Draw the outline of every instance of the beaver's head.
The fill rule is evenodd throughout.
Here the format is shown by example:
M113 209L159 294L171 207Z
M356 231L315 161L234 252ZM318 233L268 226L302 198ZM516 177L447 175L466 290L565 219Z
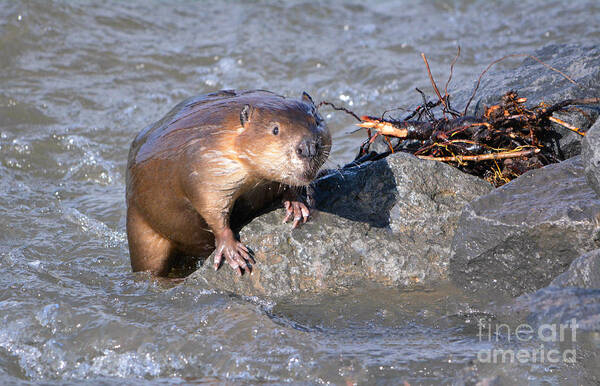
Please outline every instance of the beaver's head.
M306 185L312 181L319 169L327 159L331 148L331 136L323 120L319 114L311 98L307 93L303 93L300 101L288 99L274 95L264 97L242 106L240 113L240 127L236 143L237 152L240 160L258 178L275 181L294 186Z

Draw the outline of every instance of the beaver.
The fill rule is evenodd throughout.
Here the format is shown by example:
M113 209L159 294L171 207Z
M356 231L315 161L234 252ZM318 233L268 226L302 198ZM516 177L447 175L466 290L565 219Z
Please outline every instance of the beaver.
M247 247L236 239L230 225L231 218L246 218L272 204L277 198L283 198L286 211L285 222L293 218L293 227L306 221L311 212L294 191L310 183L327 158L331 147L331 136L311 97L304 91L300 100L289 99L265 90L234 91L224 90L187 99L176 106L160 120L141 131L133 141L129 153L126 178L127 219L126 224L132 271L148 271L157 276L166 276L177 262L188 255L206 259L215 248L214 269L218 269L224 259L240 275L255 263Z

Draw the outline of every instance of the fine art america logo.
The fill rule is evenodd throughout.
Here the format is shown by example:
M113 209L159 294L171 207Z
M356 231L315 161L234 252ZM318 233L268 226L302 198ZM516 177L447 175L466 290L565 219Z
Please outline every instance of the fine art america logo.
M506 324L499 324L493 325L483 320L479 320L478 324L479 328L478 335L480 342L486 342L504 343L522 346L532 341L531 347L519 348L494 348L480 350L477 355L478 361L482 363L512 363L510 362L549 364L562 362L567 363L576 363L576 350L572 348L562 350L555 348L560 342L573 345L576 341L577 322L573 318L568 324L543 324L536 328L526 324L521 324L513 330ZM539 346L533 342L540 342Z

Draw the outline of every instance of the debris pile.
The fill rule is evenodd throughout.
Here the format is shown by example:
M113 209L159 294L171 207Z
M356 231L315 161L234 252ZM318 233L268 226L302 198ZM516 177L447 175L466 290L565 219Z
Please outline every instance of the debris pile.
M417 89L423 102L405 118L386 117L387 111L381 116L359 116L347 109L336 106L329 102L320 103L351 114L359 121L358 126L367 130L368 138L361 146L353 165L384 157L396 151L409 152L420 158L449 163L468 173L483 178L495 186L501 186L529 170L562 161L551 145L561 135L552 127L552 122L584 136L585 132L560 119L553 117L553 113L573 109L582 114L587 114L575 106L600 105L600 98L569 99L550 105L541 101L534 107L526 107L527 98L520 97L516 91L512 90L505 93L499 104L487 107L481 117L467 115L468 107L478 88L482 77L492 65L507 57L495 61L483 71L472 94L463 111L459 112L451 107L447 89L458 54L453 62L443 96L439 91L430 71L426 56L422 54L433 89L438 99L430 102L421 90ZM387 142L388 151L383 153L369 151L370 146L379 135ZM575 84L573 80L560 71L543 63L539 59L526 55L538 61Z

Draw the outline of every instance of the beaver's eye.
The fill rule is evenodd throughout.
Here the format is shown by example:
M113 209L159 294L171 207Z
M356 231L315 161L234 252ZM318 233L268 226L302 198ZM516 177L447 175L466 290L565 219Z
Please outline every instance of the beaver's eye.
M279 131L279 127L277 126L276 126L272 129L272 133L275 135L278 135Z

